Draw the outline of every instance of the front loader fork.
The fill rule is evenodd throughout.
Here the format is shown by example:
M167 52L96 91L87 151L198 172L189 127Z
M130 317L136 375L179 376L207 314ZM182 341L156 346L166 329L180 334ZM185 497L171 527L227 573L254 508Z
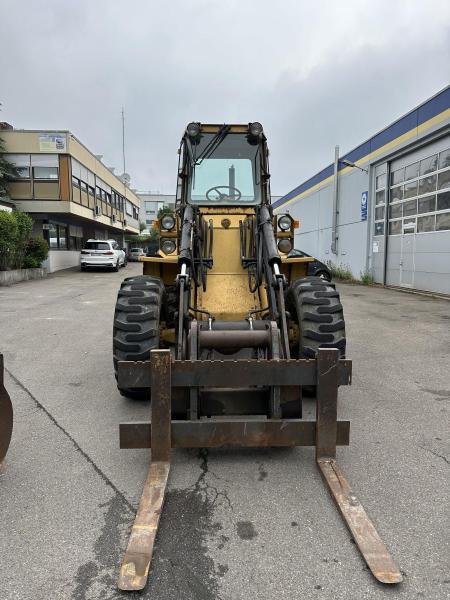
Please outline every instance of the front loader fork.
M346 479L336 460L336 446L349 444L349 421L337 421L337 406L338 386L351 383L351 361L339 359L339 349L320 349L316 360L234 361L231 379L229 361L181 361L172 361L169 350L152 350L150 363L119 363L119 384L129 387L132 382L148 382L151 386L151 422L121 424L121 448L151 447L152 456L148 475L119 576L118 587L122 590L142 590L146 584L170 469L171 448L238 446L247 447L288 447L314 445L316 449L316 463L332 496L362 555L375 578L384 584L394 584L402 581L401 573ZM205 385L220 387L237 385L246 377L250 383L286 385L317 385L316 421L272 419L250 420L223 419L217 420L171 421L171 387Z

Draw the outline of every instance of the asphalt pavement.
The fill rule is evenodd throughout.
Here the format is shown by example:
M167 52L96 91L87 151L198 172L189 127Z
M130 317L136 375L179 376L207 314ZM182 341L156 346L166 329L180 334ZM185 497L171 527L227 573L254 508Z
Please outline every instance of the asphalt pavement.
M121 451L118 446L118 422L145 419L150 408L144 403L127 400L118 394L112 370L111 339L112 319L117 289L123 277L142 272L140 264L131 264L119 273L67 271L0 290L0 351L5 354L6 384L14 404L15 426L11 448L0 471L0 599L5 600L113 600L121 597L166 600L281 600L446 599L450 593L448 500L449 496L450 302L374 287L339 284L347 322L348 355L353 361L353 386L340 389L339 416L352 422L350 447L338 449L338 461L404 574L404 582L393 589L377 583L368 572L315 467L313 449L174 451L168 494L157 539L149 586L142 594L119 593L115 588L117 573L149 464L147 450ZM312 401L307 401L307 413L313 410Z

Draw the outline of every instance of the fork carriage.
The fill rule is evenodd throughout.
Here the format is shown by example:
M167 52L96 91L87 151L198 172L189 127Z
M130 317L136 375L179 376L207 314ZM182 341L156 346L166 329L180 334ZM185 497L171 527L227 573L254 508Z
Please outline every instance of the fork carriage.
M314 360L246 361L172 361L170 350L152 350L150 362L119 362L119 384L127 387L148 385L151 392L151 417L149 421L122 423L120 427L120 447L124 449L151 448L151 461L147 479L120 571L118 586L123 590L141 590L146 585L170 470L171 448L275 447L315 446L317 466L366 563L378 581L389 584L401 582L402 577L400 572L348 482L336 459L336 446L349 444L350 422L337 420L338 385L351 384L351 361L340 359L338 349L321 349ZM229 387L244 379L255 386L292 386L317 385L316 420L284 419L261 415L261 419L210 417L194 420L171 420L172 390L195 387Z

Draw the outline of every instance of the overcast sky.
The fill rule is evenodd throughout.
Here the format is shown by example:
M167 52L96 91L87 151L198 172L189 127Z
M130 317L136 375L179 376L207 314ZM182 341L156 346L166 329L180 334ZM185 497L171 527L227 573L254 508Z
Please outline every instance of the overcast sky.
M126 116L126 165L134 188L173 193L175 188L178 142L188 121L219 122L247 122L257 120L263 123L271 151L272 193L282 195L332 161L336 143L344 153L450 83L450 2L446 0L347 0L343 2L300 0L79 0L0 0L0 102L4 105L0 118L19 128L70 130L93 152L104 155L104 163L122 173L121 108L124 104Z

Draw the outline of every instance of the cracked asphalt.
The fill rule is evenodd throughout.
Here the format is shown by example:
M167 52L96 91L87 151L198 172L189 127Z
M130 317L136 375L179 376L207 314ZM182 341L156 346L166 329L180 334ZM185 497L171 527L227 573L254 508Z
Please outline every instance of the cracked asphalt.
M338 450L339 461L353 487L403 571L405 581L394 589L377 584L365 567L314 466L313 449L174 451L167 498L159 530L149 586L141 595L122 594L114 589L118 568L146 474L148 452L118 450L118 422L146 419L149 406L124 399L116 392L111 356L111 327L116 291L123 276L141 272L138 263L119 273L61 271L45 279L0 289L0 351L5 354L6 383L15 408L15 428L11 448L0 472L0 597L4 600L80 600L132 598L171 600L370 599L390 598L439 600L450 597L448 530L449 467L448 408L450 397L450 302L378 288L339 284L346 317L349 358L353 359L353 386L340 389L339 416L352 421L351 446ZM306 415L312 413L313 403L306 403Z

